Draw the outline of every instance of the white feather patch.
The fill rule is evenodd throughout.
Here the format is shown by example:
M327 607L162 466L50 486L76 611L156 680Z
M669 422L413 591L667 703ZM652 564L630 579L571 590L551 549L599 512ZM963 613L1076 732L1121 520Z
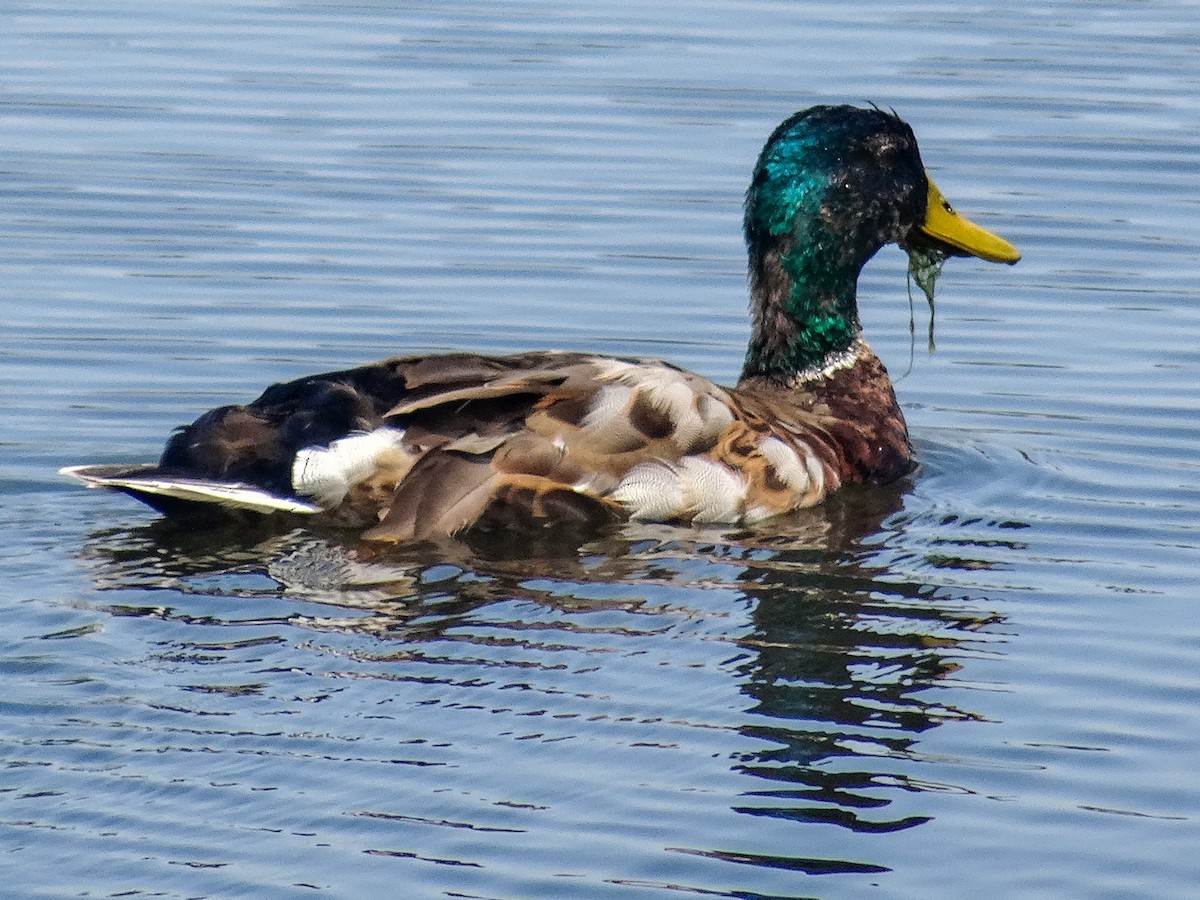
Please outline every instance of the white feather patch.
M665 463L654 462L640 464L630 469L621 480L611 496L615 500L628 508L631 518L636 520L663 521L679 516L684 506L684 495L681 483L675 468Z
M389 428L381 428L370 432L354 434L333 442L327 447L314 447L301 450L295 458L292 469L292 485L297 494L311 498L328 510L339 505L353 486L370 477L376 470L380 456L390 451L402 449L403 430Z
M747 491L747 483L742 477L724 464L702 457L686 457L680 461L685 496L693 513L692 520L696 522L730 523L739 521Z
M585 429L597 428L604 429L611 427L614 419L624 417L632 390L627 386L609 385L599 390L594 396L586 414L580 422L580 428Z
M743 478L725 465L707 458L692 456L681 459L678 463L654 462L639 464L626 473L612 494L613 499L629 508L631 519L655 521L678 519L710 523L740 521L748 486Z
M811 480L811 472L805 463L810 455L806 454L806 459L802 460L795 450L777 437L769 437L758 443L758 448L777 475L788 487L796 491L807 491Z
M826 491L825 482L825 468L815 454L810 453L805 456L804 464L809 476L809 494L816 497L809 502L815 503L825 496ZM835 489L839 485L835 483L830 489Z

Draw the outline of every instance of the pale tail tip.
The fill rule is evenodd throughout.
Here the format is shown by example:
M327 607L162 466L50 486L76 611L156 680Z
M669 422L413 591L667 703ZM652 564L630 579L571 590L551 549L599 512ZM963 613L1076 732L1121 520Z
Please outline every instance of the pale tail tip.
M198 504L213 504L227 508L244 509L262 513L285 512L308 515L324 512L321 506L295 497L277 496L253 485L221 482L159 474L155 464L132 465L128 466L100 464L62 467L59 474L81 480L88 488L106 488L131 494L157 508L156 504L142 496L166 497Z

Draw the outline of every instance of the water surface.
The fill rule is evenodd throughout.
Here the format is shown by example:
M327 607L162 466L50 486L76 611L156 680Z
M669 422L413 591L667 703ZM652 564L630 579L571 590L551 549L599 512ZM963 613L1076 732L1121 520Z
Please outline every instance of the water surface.
M1200 29L1192 3L1023 3L955 9L924 3L387 4L105 2L10 5L0 16L0 370L2 374L0 832L7 881L19 896L737 897L1188 896L1197 880L1200 505L1197 420ZM1015 269L952 259L941 281L931 354L925 302L910 308L900 251L882 251L859 285L865 328L896 379L922 463L912 478L886 489L847 491L822 508L750 531L631 527L588 543L449 542L381 554L332 537L267 529L188 534L120 496L82 491L53 474L66 463L154 459L171 429L213 405L252 399L268 382L401 353L558 347L667 358L723 381L735 379L747 337L739 204L756 151L780 119L809 103L871 101L896 108L916 128L926 163L955 204L1026 252Z

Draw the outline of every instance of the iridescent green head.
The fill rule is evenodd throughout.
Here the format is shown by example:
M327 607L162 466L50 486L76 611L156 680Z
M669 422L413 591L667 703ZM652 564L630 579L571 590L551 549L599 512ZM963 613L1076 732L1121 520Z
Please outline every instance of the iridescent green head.
M996 261L1015 262L1020 256L1012 246L956 215L927 177L911 127L890 112L845 106L817 106L793 115L774 130L759 156L746 200L744 228L750 259L753 331L743 377L764 377L783 384L806 372L817 371L847 351L861 333L855 294L861 267L884 245L891 242L947 255L969 254Z

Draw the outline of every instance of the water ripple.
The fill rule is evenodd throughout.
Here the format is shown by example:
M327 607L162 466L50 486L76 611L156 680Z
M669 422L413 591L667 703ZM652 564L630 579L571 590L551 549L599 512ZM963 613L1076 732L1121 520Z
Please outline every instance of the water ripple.
M0 822L13 889L33 898L81 894L579 897L694 895L732 897L1186 895L1196 882L1196 640L1198 365L1195 15L1190 3L1016 3L1005 17L923 3L658 2L620 9L547 3L426 5L142 4L17 4L6 19L0 102L4 254L0 254L3 590ZM208 407L253 397L265 383L407 351L560 347L666 358L725 381L736 377L746 338L741 196L761 139L783 115L807 103L870 100L895 107L915 126L926 162L957 205L1018 243L1026 256L1013 270L953 259L941 279L935 313L909 306L900 251L881 251L860 280L864 328L896 377L922 467L897 487L846 492L825 508L746 531L629 527L587 542L474 540L380 552L334 535L247 529L190 534L110 496L71 490L52 473L101 452L131 462L152 456L171 429Z

